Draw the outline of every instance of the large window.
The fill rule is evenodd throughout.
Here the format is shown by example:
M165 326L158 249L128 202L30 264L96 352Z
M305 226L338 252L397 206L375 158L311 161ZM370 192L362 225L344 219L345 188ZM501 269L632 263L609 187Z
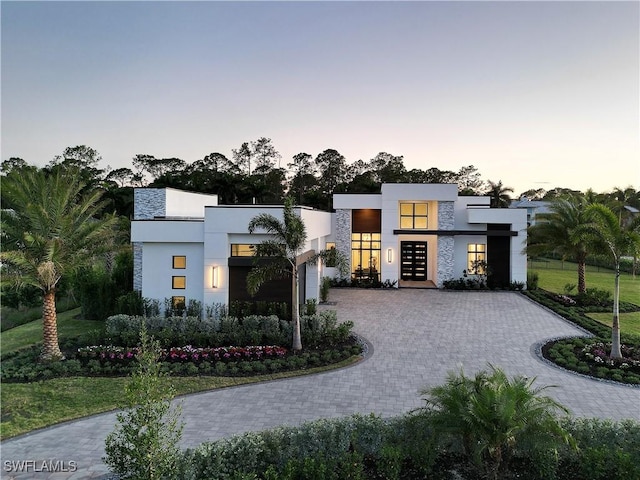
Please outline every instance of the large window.
M173 269L185 269L186 267L186 256L173 256L172 259L172 263Z
M380 265L381 237L381 233L352 233L352 273L357 278L378 278L378 270Z
M250 244L231 244L231 257L245 257L254 256L255 246Z
M426 203L420 203L413 202L409 203L400 203L400 229L427 229L428 223L428 207Z
M468 255L467 268L467 272L470 274L476 274L480 275L485 274L486 256L486 244L468 244L467 257Z

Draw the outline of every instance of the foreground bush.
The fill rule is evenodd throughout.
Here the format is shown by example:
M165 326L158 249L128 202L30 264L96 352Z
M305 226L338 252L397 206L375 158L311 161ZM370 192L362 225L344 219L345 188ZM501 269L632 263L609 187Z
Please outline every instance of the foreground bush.
M441 480L455 478L462 480L479 480L486 477L476 468L468 466L463 455L452 446L446 448L441 444L428 415L414 414L388 419L372 415L313 421L294 427L281 427L257 433L248 433L214 442L205 443L195 449L185 451L179 463L177 478L183 480L216 479L220 480L249 479L271 480L364 479ZM625 480L640 478L640 423L632 421L614 422L592 419L562 420L561 427L575 439L578 449L562 444L555 452L532 447L531 442L523 441L509 460L509 473L503 473L501 479L542 480Z

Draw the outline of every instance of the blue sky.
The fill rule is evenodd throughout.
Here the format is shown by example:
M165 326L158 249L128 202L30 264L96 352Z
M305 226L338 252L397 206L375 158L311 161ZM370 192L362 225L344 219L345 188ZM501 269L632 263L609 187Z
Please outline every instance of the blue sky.
M381 151L404 156L407 168L455 170L473 163L486 180L501 181L519 193L529 188L565 187L603 191L630 185L640 189L640 2L10 2L2 1L2 159L16 156L42 166L69 146L85 144L97 149L110 167L131 166L131 158L138 153L195 161L214 151L231 157L231 149L262 136L270 137L286 163L302 151L315 155L330 147L340 151L349 161L368 160Z

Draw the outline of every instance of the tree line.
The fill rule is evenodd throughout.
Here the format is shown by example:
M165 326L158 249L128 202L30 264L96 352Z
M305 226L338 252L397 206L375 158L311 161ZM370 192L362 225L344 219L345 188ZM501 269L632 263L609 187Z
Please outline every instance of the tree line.
M333 193L378 193L382 183L457 183L460 195L489 195L494 207L506 207L510 204L514 190L500 181L484 181L474 165L463 166L456 171L439 169L435 167L424 169L406 169L403 156L381 152L368 161L360 160L348 163L344 155L334 149L327 149L314 156L305 152L298 153L288 161L281 156L269 138L261 137L254 141L244 142L228 156L219 152L213 152L191 163L178 158L160 158L147 154L136 154L131 161L131 166L113 169L102 166L102 158L96 150L85 145L66 148L61 155L57 155L42 169L49 174L61 169L75 168L81 171L82 179L87 186L100 188L106 192L104 198L117 214L131 218L133 207L133 188L146 186L159 188L168 187L203 193L217 194L221 204L282 204L287 196L292 197L296 203L331 211ZM612 199L640 209L640 192L630 187L600 194L590 191L585 193L602 201ZM567 188L541 189L522 191L517 198L524 196L531 200L546 200L581 192ZM20 158L13 157L0 164L1 175L7 176L36 168Z

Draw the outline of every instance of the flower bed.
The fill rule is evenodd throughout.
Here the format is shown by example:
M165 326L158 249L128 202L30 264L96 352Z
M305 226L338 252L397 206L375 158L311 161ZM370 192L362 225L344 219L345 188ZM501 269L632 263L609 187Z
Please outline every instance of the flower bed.
M161 349L159 356L159 361L172 362L192 362L197 363L203 361L220 361L259 360L284 357L287 353L287 349L277 346L215 347L195 347L189 345L182 347L173 347L169 349ZM76 354L80 360L96 359L110 361L133 361L138 353L138 347L125 347L106 345L79 347Z

